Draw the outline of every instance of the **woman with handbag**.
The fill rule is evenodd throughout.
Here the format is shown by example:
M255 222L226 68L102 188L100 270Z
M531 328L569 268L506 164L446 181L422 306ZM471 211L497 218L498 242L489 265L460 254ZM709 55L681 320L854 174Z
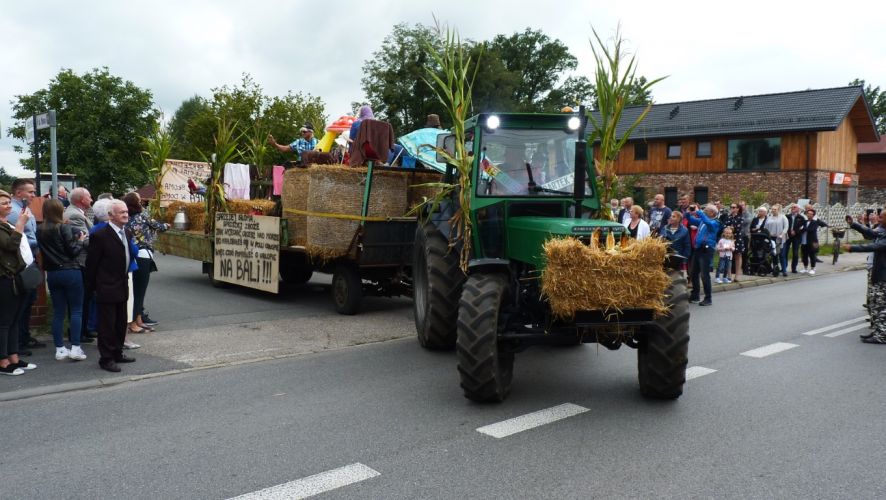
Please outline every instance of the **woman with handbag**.
M20 375L37 366L20 360L18 354L18 325L15 320L21 302L24 297L24 291L17 275L35 260L27 242L23 236L25 226L31 217L30 210L26 208L22 210L15 225L11 225L7 219L13 208L11 196L7 192L0 190L0 375Z
M82 308L84 292L84 283L78 257L85 247L83 242L87 235L75 230L71 225L63 222L64 207L58 200L50 199L43 204L44 221L37 231L37 239L43 258L44 267L47 273L47 282L53 306L52 333L56 349L55 359L60 361L67 359L78 361L87 359L80 345L82 325ZM65 346L63 337L64 323L70 309L70 350Z
M153 257L153 244L157 232L164 232L169 228L168 224L162 223L153 219L144 211L139 194L131 191L123 197L129 211L130 218L127 226L133 234L138 249L137 258L138 269L133 272L133 292L134 299L132 320L128 327L128 333L142 333L154 330L143 322L144 308L144 301L151 273L157 270Z
M815 268L819 246L818 235L819 228L830 226L816 218L816 211L812 206L807 205L805 213L807 219L801 231L801 244L803 268L800 272L815 276Z

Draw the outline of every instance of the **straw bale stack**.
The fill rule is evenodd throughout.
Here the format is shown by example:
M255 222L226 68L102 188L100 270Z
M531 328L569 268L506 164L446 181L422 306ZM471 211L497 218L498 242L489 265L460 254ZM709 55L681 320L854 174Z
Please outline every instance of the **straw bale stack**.
M307 210L307 202L310 185L310 170L302 168L293 168L285 170L283 190L281 198L284 211L283 215L289 222L289 232L292 244L299 246L305 246L307 242L307 217L303 215L298 215L287 212L287 210L298 210L303 211Z
M561 239L552 239L545 243L544 251L547 262L542 278L542 293L549 301L553 314L559 319L571 320L577 311L590 310L601 310L605 313L614 313L626 308L643 308L652 309L660 316L668 311L664 301L664 294L670 284L670 279L662 265L667 254L667 243L659 238L649 238L637 241L632 240L623 247L608 251L604 248L588 246L574 238L568 237Z
M318 166L310 167L310 187L307 199L307 211L332 215L359 216L361 212L362 198L367 169L341 166ZM347 255L359 225L358 221L332 217L308 216L306 249L310 255L324 260ZM401 217L407 212L407 176L399 172L375 171L373 177L372 193L370 199L368 217Z
M257 210L261 211L263 215L274 215L276 204L273 200L259 199L254 199L252 200L227 200L227 213L248 214Z

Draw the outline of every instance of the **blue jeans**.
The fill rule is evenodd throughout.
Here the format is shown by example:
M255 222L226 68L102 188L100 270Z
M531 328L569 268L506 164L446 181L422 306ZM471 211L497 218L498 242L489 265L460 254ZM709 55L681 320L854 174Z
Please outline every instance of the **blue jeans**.
M63 336L63 331L67 310L70 309L70 338L72 346L80 346L82 323L82 305L84 293L84 287L81 270L77 269L47 271L47 282L53 304L52 334L56 347L64 347Z
M719 278L721 274L727 278L731 271L732 261L732 257L724 257L720 256L719 263L717 268L716 277Z

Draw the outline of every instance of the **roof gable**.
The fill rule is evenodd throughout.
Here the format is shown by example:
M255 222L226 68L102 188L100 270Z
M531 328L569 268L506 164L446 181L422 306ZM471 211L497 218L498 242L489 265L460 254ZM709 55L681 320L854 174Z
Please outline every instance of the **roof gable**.
M691 137L836 130L845 118L849 116L860 142L875 142L879 140L869 108L864 98L862 86L834 88L684 102L653 105L648 115L632 134L631 139L655 139ZM642 112L645 106L633 106L625 109L618 130L620 136Z

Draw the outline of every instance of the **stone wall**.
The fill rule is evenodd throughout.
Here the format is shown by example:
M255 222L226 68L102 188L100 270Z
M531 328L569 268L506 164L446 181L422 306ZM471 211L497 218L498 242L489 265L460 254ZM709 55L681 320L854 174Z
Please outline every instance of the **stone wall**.
M766 172L758 171L753 172L670 174L644 174L637 178L636 187L645 189L648 200L657 193L664 193L665 187L676 187L679 195L687 194L691 196L696 187L703 186L708 188L709 200L720 199L726 196L733 200L740 198L740 191L745 190L767 193L766 201L783 203L795 201L805 196L806 184L806 171L786 171ZM826 184L829 177L829 172L811 171L809 175L809 198L814 201L819 201L819 188L822 181Z

